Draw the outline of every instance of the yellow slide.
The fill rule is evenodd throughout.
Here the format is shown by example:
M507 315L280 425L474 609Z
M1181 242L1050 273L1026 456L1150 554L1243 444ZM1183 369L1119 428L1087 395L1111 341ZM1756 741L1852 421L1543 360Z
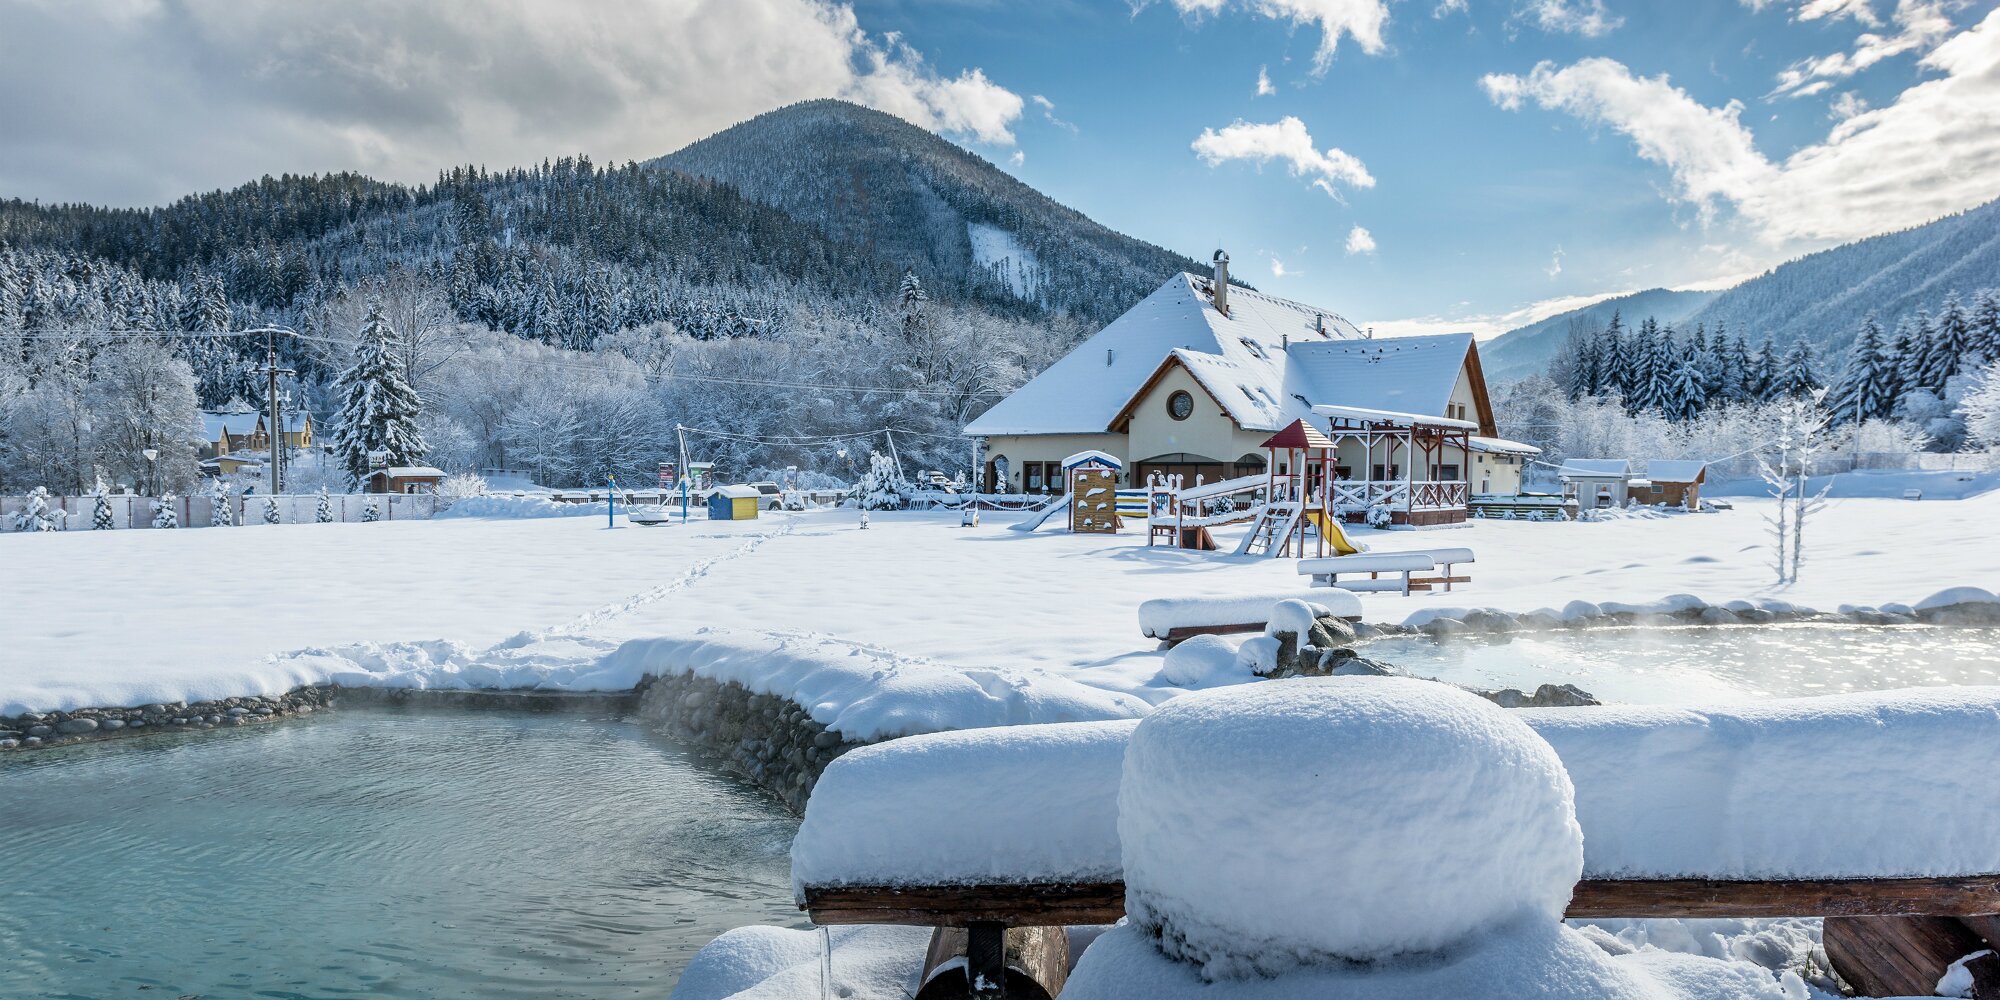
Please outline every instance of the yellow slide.
M1365 548L1352 542L1345 533L1338 519L1327 517L1323 511L1315 509L1308 509L1304 512L1307 519L1331 545L1336 555L1349 555L1361 553Z

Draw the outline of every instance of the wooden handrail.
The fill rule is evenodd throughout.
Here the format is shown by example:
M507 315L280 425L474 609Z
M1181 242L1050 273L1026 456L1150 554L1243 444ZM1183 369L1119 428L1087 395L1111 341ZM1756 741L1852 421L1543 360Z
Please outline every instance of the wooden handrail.
M1577 884L1565 916L1575 918L1807 917L1886 915L1970 916L2000 913L2000 874L1947 877L1746 881L1694 879L1584 879ZM873 924L962 927L974 923L1039 926L1113 923L1124 915L1124 884L1113 881L1093 883L1020 883L938 886L807 886L801 907L815 924Z

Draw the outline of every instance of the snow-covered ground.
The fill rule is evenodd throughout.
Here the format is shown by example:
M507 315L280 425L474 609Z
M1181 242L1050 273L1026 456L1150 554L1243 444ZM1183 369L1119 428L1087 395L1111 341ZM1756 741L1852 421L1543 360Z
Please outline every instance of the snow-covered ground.
M1293 561L1148 548L1141 532L1081 537L1050 527L1031 533L1006 530L1019 515L988 512L979 528L959 528L957 514L877 513L864 532L854 511L826 510L727 522L607 530L602 518L496 519L4 535L0 555L17 583L0 607L0 713L271 692L330 675L400 684L610 686L631 678L599 671L601 661L626 640L694 637L743 650L810 642L892 666L965 673L984 687L1032 688L1038 678L1063 678L1104 694L1097 700L1065 694L1062 707L1014 722L1131 716L1181 691L1160 675L1165 656L1138 631L1137 606L1148 598L1295 591L1304 583ZM1773 587L1760 500L1739 500L1736 511L1570 523L1478 521L1458 530L1353 533L1379 551L1449 545L1475 548L1474 581L1447 595L1362 595L1367 619L1395 622L1453 607L1558 608L1572 600L1643 602L1685 592L1710 600L1777 599L1817 607L1915 601L1953 585L2000 588L2000 566L1982 539L2000 512L2000 492L1956 502L1838 499L1809 522L1803 582Z

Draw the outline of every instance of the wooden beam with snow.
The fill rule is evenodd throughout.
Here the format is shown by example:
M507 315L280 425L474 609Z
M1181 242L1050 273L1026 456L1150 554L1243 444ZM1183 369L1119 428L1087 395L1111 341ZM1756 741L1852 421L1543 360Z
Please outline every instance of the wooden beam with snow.
M2000 913L2000 874L1922 878L1735 881L1694 879L1628 880L1586 879L1577 884L1566 916L1574 918L1907 916L1914 915L1961 917ZM1123 882L883 887L806 887L803 907L815 924L882 924L928 926L962 926L976 922L1000 922L1016 927L1112 923L1124 915Z

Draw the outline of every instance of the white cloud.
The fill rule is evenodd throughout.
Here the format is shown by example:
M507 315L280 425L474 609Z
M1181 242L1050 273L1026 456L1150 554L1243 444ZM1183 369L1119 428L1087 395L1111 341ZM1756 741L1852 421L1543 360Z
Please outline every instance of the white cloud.
M428 181L444 166L472 162L504 167L582 151L601 162L649 158L782 104L822 96L861 101L955 138L1011 146L1024 101L976 68L940 73L899 38L867 36L850 7L832 0L598 0L586 12L537 0L351 0L337 5L269 0L70 0L63 3L0 3L0 93L48 95L58 79L61 99L0 101L0 189L11 195L131 204L151 203L272 173L352 169L397 181Z
M1258 73L1256 84L1255 96L1268 96L1276 94L1276 90L1271 81L1265 67L1260 66Z
M1310 176L1312 185L1338 200L1340 195L1337 185L1365 188L1374 187L1375 180L1360 160L1338 148L1317 149L1313 139L1300 119L1288 115L1274 123L1250 123L1240 119L1221 130L1207 129L1191 143L1191 149L1210 167L1234 160L1251 160L1261 165L1272 160L1284 160L1293 176Z
M1802 22L1821 19L1837 20L1850 17L1866 26L1878 26L1881 22L1873 8L1871 0L1803 0L1795 17Z
M1051 124L1075 134L1079 131L1076 125L1059 117L1055 113L1055 106L1051 100L1041 94L1032 95L1030 99L1041 112L1045 120Z
M1519 9L1519 13L1534 22L1540 29L1550 32L1574 34L1589 38L1601 37L1622 25L1623 19L1610 14L1603 0L1527 0L1525 6Z
M1549 265L1543 270L1552 280L1563 272L1562 263L1565 252L1559 244L1554 250Z
M1831 89L1833 80L1847 79L1887 59L1908 53L1928 52L1950 35L1953 27L1942 0L1899 0L1892 16L1896 29L1892 34L1863 33L1855 39L1853 50L1799 60L1779 73L1771 96L1805 97ZM1827 16L1839 17L1848 4L1808 2L1799 15L1801 20ZM1850 15L1868 25L1881 23L1864 3L1859 12ZM1820 6L1828 9L1819 13L1810 12Z
M1868 102L1855 93L1850 91L1839 94L1829 106L1829 115L1838 122L1855 116L1868 109Z
M1299 272L1289 271L1284 264L1279 258L1272 256L1270 259L1270 270L1274 279L1281 279L1290 275L1294 276Z
M1752 135L1739 120L1742 104L1706 107L1662 77L1636 77L1621 63L1596 57L1561 68L1545 61L1526 76L1489 75L1480 82L1491 99L1503 108L1516 109L1528 101L1628 135L1643 158L1667 167L1672 179L1671 198L1699 207L1704 223L1727 204L1769 245L1827 245L1922 223L1994 198L1993 177L2000 176L2000 9L1936 47L1921 64L1942 76L1910 86L1888 105L1862 111L1834 125L1825 138L1775 163L1756 149Z
M1378 54L1384 50L1383 30L1388 20L1388 0L1170 0L1173 7L1185 16L1214 15L1233 5L1270 19L1286 21L1295 26L1314 25L1321 31L1320 43L1314 57L1314 74L1324 74L1330 66L1342 35L1350 36L1367 54ZM1145 7L1152 0L1132 0L1135 9Z
M1351 228L1345 242L1345 251L1348 255L1367 254L1373 254L1377 248L1376 242L1369 231L1362 226L1356 225Z
M1433 11L1433 18L1442 18L1450 14L1467 12L1468 8L1467 0L1439 0Z
M1025 153L1018 149L1012 152L1008 158L1009 164L1017 169L1025 163Z
M1362 325L1372 327L1378 336L1404 336L1470 332L1478 339L1487 340L1516 328L1607 299L1629 294L1633 290L1626 290L1587 295L1562 296L1538 301L1514 310L1498 313L1463 313L1448 315L1440 314L1376 321Z

